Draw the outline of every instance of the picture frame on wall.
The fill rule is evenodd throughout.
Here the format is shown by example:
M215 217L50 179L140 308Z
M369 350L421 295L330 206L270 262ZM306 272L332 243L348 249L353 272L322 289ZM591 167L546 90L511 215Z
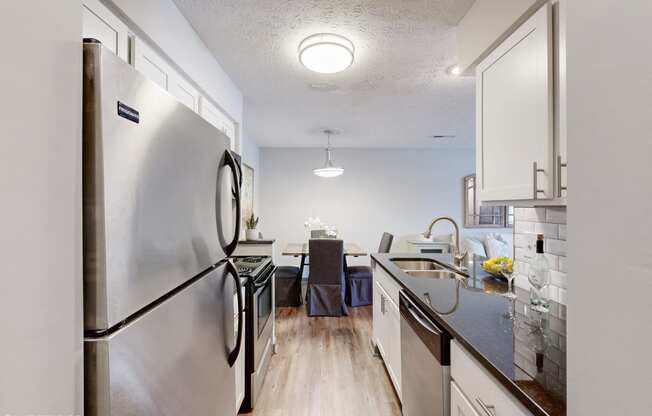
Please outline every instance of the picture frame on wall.
M243 176L241 194L241 214L243 219L242 223L242 227L244 230L244 219L248 218L253 213L254 207L254 183L255 173L253 168L245 163L242 163L242 174Z

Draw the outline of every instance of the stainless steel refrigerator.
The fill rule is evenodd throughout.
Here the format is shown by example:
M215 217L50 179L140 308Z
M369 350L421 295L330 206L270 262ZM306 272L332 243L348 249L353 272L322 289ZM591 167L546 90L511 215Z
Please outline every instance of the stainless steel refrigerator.
M83 164L85 379L85 415L124 416L160 415L179 416L235 415L235 374L232 366L240 350L242 328L234 335L234 293L241 294L237 273L227 258L237 246L240 224L239 166L228 148L229 138L95 41L85 40L83 47Z

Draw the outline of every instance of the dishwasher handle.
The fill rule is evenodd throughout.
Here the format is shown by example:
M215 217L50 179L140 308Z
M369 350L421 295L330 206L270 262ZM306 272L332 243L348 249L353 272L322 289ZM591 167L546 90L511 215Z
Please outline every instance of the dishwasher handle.
M413 301L401 290L399 298L399 307L402 321L410 326L432 354L442 366L450 365L450 335L425 314L419 306Z

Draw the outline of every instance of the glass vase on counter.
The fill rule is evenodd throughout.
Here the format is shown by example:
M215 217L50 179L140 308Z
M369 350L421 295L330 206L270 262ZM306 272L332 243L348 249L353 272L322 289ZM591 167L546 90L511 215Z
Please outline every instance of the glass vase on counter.
M542 312L548 311L549 305L549 300L547 294L547 288L550 283L550 265L544 253L544 236L538 233L536 243L536 252L530 262L528 276L528 280L531 286L530 291L530 303L533 309Z

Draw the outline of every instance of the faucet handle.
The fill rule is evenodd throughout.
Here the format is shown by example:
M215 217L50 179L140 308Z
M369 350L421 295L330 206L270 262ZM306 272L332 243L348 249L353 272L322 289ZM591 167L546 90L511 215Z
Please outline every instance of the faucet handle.
M467 256L468 255L468 251L463 251L465 252L456 253L454 256L454 264L459 267L463 264L462 263Z

